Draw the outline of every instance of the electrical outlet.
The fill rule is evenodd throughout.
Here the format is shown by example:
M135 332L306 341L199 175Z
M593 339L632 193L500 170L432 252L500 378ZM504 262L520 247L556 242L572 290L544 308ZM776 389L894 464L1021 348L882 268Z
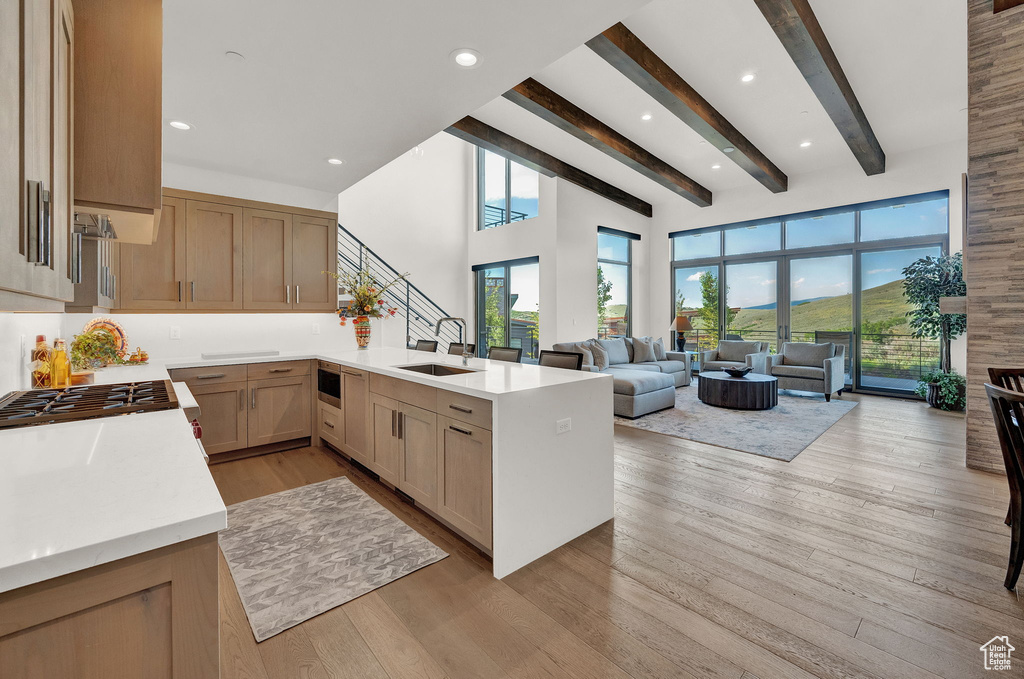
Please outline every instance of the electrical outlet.
M556 434L561 434L568 433L571 429L571 418L567 418L556 421Z
M316 323L312 324L312 335L320 335L320 325Z
M180 326L169 326L169 338L172 340L181 340L181 330Z

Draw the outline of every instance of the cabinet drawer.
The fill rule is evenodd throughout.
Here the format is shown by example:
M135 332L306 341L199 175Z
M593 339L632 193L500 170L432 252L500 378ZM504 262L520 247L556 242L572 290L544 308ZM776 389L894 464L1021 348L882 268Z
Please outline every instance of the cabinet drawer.
M319 410L319 417L317 424L320 438L340 449L342 445L343 435L342 429L343 423L342 415L340 410L324 403L320 403Z
M437 389L416 383L374 373L370 374L370 392L378 394L405 403L433 411L436 405L436 395Z
M172 381L184 381L190 388L194 385L213 384L227 382L246 381L247 377L246 365L229 365L174 369L169 371Z
M491 423L492 403L487 400L443 390L437 390L436 410L437 414L457 419L487 429L491 429Z
M297 361L289 361L258 363L248 365L248 380L284 377L291 377L304 376L310 374L310 361L306 360L301 360Z

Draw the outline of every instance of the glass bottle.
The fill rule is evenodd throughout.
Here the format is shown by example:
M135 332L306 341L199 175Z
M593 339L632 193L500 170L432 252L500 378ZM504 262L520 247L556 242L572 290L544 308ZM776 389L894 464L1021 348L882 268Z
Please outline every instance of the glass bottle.
M70 363L68 358L64 339L56 338L50 362L50 388L58 389L62 389L70 386L71 374Z
M36 344L31 354L31 364L32 368L31 377L31 388L35 389L49 387L50 381L50 361L51 349L44 335L38 335L36 338Z

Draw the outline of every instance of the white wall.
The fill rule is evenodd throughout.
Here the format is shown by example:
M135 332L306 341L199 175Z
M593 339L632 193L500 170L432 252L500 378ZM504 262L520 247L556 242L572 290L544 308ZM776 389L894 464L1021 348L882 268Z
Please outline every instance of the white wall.
M713 206L697 209L680 201L656 206L651 226L650 309L653 318L668 317L671 307L670 242L666 234L676 231L730 223L945 189L950 191L950 246L952 253L962 249L962 204L961 175L967 167L966 139L887 158L886 173L869 177L853 161L829 170L806 175L790 175L789 191L774 195L751 180L750 188L715 192ZM966 366L966 340L962 338L952 344L953 367L962 373Z
M319 191L307 188L229 174L209 169L186 166L164 161L162 168L162 181L164 187L200 192L332 212L337 210L338 194Z

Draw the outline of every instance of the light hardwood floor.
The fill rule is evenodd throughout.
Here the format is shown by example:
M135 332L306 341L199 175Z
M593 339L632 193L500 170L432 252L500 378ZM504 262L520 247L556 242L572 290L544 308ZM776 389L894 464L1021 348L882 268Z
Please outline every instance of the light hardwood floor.
M221 559L222 677L403 679L410 678L576 678L730 677L737 679L820 677L984 677L980 645L999 634L1024 649L1024 607L1002 586L1009 545L1004 478L964 468L964 417L931 410L921 403L848 395L861 403L790 464L628 428L616 428L616 518L501 581L493 580L483 559L465 544L327 451L309 448L215 465L211 469L227 504L344 474L452 556L256 645L225 563ZM1014 669L1024 668L1024 650Z

